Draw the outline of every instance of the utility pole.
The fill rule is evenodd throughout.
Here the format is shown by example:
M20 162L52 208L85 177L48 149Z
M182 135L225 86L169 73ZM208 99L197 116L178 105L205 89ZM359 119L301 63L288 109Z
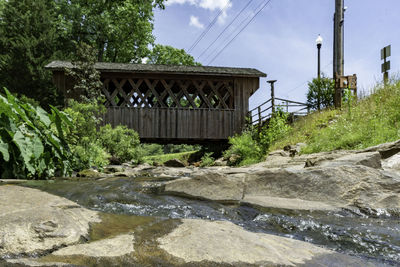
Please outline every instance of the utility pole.
M333 58L333 64L334 68L333 73L333 79L338 75L343 76L344 70L344 54L343 50L344 46L343 43L344 13L344 0L335 0L335 4L334 25L334 44L333 51L334 49Z

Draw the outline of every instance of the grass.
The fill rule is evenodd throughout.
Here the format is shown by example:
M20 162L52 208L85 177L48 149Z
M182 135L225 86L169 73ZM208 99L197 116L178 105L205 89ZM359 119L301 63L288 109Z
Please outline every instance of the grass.
M167 161L173 159L177 159L185 162L189 159L190 155L195 153L199 151L190 151L188 152L184 152L168 154L164 154L158 155L148 156L144 157L144 162L151 163L156 162L162 164Z
M314 153L324 151L328 151L346 149L360 149L375 145L400 139L400 79L394 79L385 88L381 85L377 85L370 96L353 103L344 103L341 110L335 110L329 109L318 112L317 111L295 122L293 126L289 132L274 143L270 150L282 149L285 145L300 143L306 143L307 145L302 151L302 153Z

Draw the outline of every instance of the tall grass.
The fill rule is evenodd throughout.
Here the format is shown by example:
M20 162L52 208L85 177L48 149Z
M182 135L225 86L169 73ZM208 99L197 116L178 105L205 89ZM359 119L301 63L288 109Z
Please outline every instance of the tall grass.
M400 139L400 79L394 79L385 87L380 84L376 86L370 96L353 103L344 103L342 110L325 110L320 112L316 112L296 122L288 134L279 139L271 148L278 149L286 145L303 142L308 144L302 151L304 153L311 153L343 149L360 149L375 145Z

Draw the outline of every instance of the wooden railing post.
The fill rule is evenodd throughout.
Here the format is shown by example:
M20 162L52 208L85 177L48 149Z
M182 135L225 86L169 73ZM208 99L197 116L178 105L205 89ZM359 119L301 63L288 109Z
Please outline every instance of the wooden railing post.
M272 110L272 114L276 113L275 112L275 100L274 87L274 83L278 80L270 80L266 82L270 83L271 89L271 100Z

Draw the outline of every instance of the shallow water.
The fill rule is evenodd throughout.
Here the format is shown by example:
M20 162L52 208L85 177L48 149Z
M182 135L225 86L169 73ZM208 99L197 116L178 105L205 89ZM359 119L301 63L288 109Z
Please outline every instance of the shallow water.
M347 210L326 212L294 211L278 209L265 209L244 205L228 205L215 202L189 199L152 193L142 185L147 178L140 179L134 178L114 178L101 181L88 180L84 181L71 181L67 180L53 181L29 181L26 186L37 188L69 199L91 209L109 213L156 217L161 218L191 218L215 220L228 220L251 231L258 232L270 233L309 242L335 250L339 252L396 266L400 265L400 218L389 214L384 211L378 216L370 217L359 212Z

